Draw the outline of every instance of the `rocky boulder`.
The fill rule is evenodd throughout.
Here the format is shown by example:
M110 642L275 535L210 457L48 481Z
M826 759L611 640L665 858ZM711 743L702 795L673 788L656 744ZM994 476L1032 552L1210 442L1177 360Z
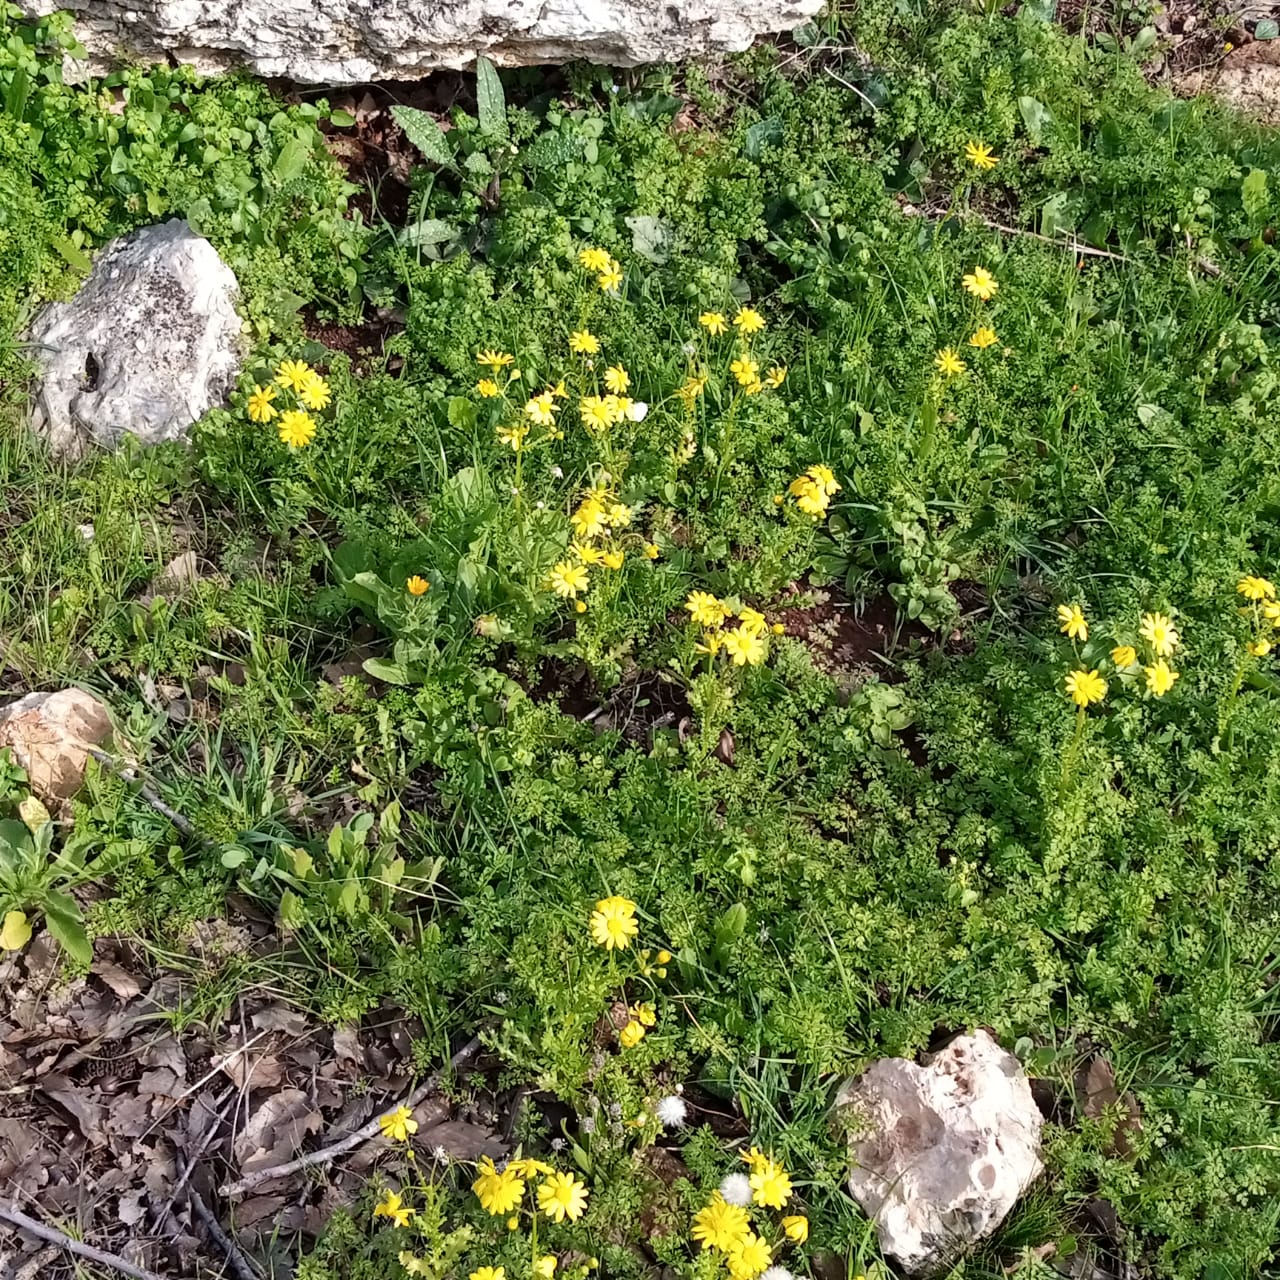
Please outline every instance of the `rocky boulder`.
M265 77L286 77L311 83L345 83L419 77L439 68L463 68L483 53L501 65L539 65L582 59L606 65L632 66L746 49L757 35L793 29L820 11L822 0L438 0L428 4L410 0L236 0L18 0L27 15L43 15L67 8L78 15L77 33L99 65L126 55L157 60L172 57L208 72L240 64Z
M90 751L101 746L111 737L112 725L106 708L97 698L74 687L60 691L31 693L0 708L0 748L8 747L15 761L26 771L32 791L48 804L59 805L72 797L82 785Z
M877 1227L882 1250L912 1275L931 1275L943 1269L995 1229L1042 1170L1039 1153L1042 1118L1019 1062L983 1030L972 1036L960 1036L920 1065L900 1058L882 1059L842 1088L836 1102L840 1115L850 1126L850 1192Z
M46 305L29 333L32 353L40 367L32 421L56 453L77 457L90 443L112 448L127 433L150 445L184 438L189 427L208 409L224 399L238 371L241 357L241 322L234 305L238 295L236 278L207 240L194 234L184 221L172 220L115 240L98 255L91 273L72 300Z

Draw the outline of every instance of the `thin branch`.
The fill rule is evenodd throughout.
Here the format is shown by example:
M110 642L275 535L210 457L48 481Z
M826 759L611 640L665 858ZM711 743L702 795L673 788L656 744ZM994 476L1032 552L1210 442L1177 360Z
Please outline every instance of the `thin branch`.
M228 1087L215 1101L214 1105L220 1108L194 1151L190 1153L186 1164L163 1207L156 1216L157 1225L162 1227L169 1212L193 1171L201 1160L205 1151L217 1135L224 1119L234 1100L234 1087Z
M184 816L165 803L155 791L145 782L140 779L136 770L131 767L123 765L107 753L95 748L90 748L90 754L99 762L126 781L137 784L139 794L153 809L164 817L183 834L190 838L205 840L196 830L192 823Z
M0 1219L36 1238L56 1246L76 1256L131 1277L135 1280L164 1280L159 1275L129 1262L117 1256L89 1246L54 1228L47 1226L23 1213L12 1204L8 1206L0 1205Z
M1131 260L1123 255L1070 240L1064 241L1029 230L1005 225L979 215L980 221L989 228L1013 235L1029 237L1060 248L1067 249L1082 256L1090 256L1108 259L1128 264Z
M824 72L843 87L855 93L872 110L873 114L878 114L879 109L873 101L859 88L833 71L830 67L824 67Z
M231 1237L222 1227L217 1218L193 1186L188 1191L190 1203L203 1223L210 1236L223 1252L238 1280L260 1280L260 1274L253 1266L243 1252ZM193 1167L189 1165L187 1172Z
M380 1131L380 1115L333 1144L284 1164L258 1170L234 1182L219 1187L219 1194L226 1196L241 1195L264 1184L306 1169L331 1163L340 1156L379 1135ZM441 1072L435 1072L399 1104L411 1110L439 1087ZM475 1055L480 1046L480 1038L475 1036L453 1055L449 1064L450 1068L456 1069Z

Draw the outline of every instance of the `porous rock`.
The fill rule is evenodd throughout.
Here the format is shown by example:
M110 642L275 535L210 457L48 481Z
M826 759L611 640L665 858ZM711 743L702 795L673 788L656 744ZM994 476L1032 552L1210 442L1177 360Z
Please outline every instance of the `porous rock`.
M127 54L152 59L174 58L208 72L242 64L260 75L316 83L351 83L422 76L435 69L468 67L480 52L501 65L540 65L583 59L600 64L630 66L746 49L756 35L793 29L820 11L822 0L428 0L152 0L19 0L20 6L34 16L68 8L78 15L76 31L98 66Z
M1018 1061L983 1030L971 1036L959 1036L920 1065L901 1058L881 1059L841 1089L836 1105L851 1127L849 1190L877 1227L881 1248L912 1275L931 1275L950 1265L971 1246L992 1232L1043 1169L1038 1155L1042 1118Z
M148 445L184 438L190 426L209 408L222 401L233 382L241 360L241 322L234 305L238 292L236 278L207 240L193 233L183 220L170 220L117 239L102 250L85 282L70 301L47 304L32 326L30 340L39 368L32 422L57 453L77 457L90 442L111 448L128 433Z
M30 693L0 708L0 748L9 747L15 761L26 771L32 791L48 804L59 804L71 798L82 786L89 753L107 741L113 731L107 709L98 699L80 689L70 688L59 691Z

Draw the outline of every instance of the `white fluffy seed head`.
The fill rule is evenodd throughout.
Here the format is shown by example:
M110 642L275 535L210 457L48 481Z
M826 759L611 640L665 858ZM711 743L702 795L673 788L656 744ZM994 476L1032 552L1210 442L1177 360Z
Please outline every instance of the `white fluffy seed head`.
M687 1105L683 1099L675 1095L671 1095L661 1098L655 1108L657 1117L665 1128L678 1128L683 1126L687 1117Z
M761 1275L760 1280L794 1280L793 1274L786 1268L778 1265L773 1265L766 1269Z
M648 409L647 403L642 401L634 401L626 408L626 416L631 422L636 423L642 422L647 415Z
M752 1201L752 1191L748 1175L741 1173L735 1172L726 1175L720 1185L720 1194L727 1203L743 1207L750 1205Z

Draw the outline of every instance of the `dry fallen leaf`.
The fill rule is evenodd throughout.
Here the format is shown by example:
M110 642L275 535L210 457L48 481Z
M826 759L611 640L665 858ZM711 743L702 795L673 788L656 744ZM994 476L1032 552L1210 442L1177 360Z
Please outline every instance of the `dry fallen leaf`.
M308 1134L322 1128L323 1122L319 1113L313 1109L306 1095L300 1089L286 1088L268 1097L250 1116L233 1148L242 1175L293 1159Z

